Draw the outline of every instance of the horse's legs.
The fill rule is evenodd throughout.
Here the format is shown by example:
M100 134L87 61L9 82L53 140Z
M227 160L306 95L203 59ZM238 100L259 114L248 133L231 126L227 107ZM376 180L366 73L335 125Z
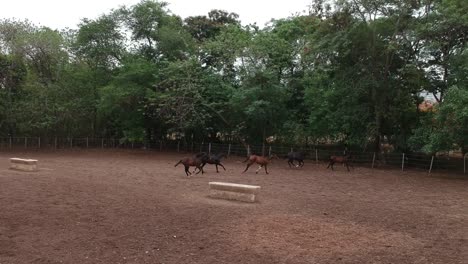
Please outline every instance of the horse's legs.
M301 161L298 159L294 159L299 163L296 165L294 163L293 161L294 168L295 166L296 168L300 166L301 165Z
M219 173L218 168L218 164L215 164L216 168L216 172Z
M347 161L343 163L346 165L348 172L351 171L349 169L348 162Z
M327 167L328 168L332 167L330 168L333 170L334 170L333 165L335 163L332 159Z
M185 166L185 170L186 176L188 176L192 173L189 171L189 166Z
M245 173L248 169L253 163L249 162L250 163L247 163L246 169L241 173Z
M195 166L193 172L191 173L196 173L198 168L198 166ZM198 170L198 172L199 172L199 171ZM198 173L197 172L197 174L198 174Z
M258 169L256 170L256 174L258 174L258 172L263 166L264 165L260 165Z
M199 174L201 171L203 175L204 171L202 165L198 165L197 167L196 165L196 169L198 169L198 172L195 174Z
M264 166L266 174L269 174L267 170L267 164L264 165L266 166Z
M290 158L288 161L289 168L290 167L291 169L291 164L294 165L294 164Z
M304 165L304 161L302 159L300 162L300 167L303 167Z
M220 166L226 171L225 167L220 163L218 165Z
M195 173L198 168L199 170L198 166L195 166L193 173ZM201 166L202 169L204 167L206 163L203 163ZM201 170L197 171L200 172L200 171Z

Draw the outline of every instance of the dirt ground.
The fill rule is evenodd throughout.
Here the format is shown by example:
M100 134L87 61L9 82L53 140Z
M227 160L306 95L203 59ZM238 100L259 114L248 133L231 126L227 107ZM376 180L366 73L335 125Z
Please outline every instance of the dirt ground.
M410 172L375 170L357 167L351 172L338 165L334 171L325 169L325 164L316 165L307 161L305 167L289 169L285 160L274 160L268 176L262 171L256 176L254 166L246 174L240 174L244 167L240 158L231 158L225 161L226 171L216 172L213 166L207 165L205 174L186 178L181 166L174 168L175 164L182 155L136 151L70 151L58 152L0 153L0 263L178 263L387 263L441 263L445 264L468 263L468 179L438 175L429 176L423 172ZM261 185L260 203L251 204L207 198L209 180ZM39 160L40 171L31 173L8 170L10 157L35 158Z

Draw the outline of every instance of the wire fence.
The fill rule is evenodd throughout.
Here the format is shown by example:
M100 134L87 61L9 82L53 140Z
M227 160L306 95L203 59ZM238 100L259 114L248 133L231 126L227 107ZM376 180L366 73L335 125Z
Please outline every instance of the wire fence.
M266 144L262 145L249 145L245 146L240 144L195 142L172 140L163 140L150 143L124 141L112 138L71 138L49 137L11 137L7 138L0 138L0 151L17 150L35 150L84 149L88 148L97 149L111 149L115 148L130 149L141 149L163 151L169 151L189 153L207 152L208 153L225 153L231 156L246 156L250 154L265 155L270 155L274 154L283 159L290 151L299 151L303 153L306 159L316 163L324 162L328 161L331 155L344 155L344 150L342 146L329 145L297 146L271 145ZM401 168L401 170L413 169L426 170L429 174L433 171L443 171L466 174L468 169L468 154L459 158L443 156L433 156L422 153L397 153L393 152L389 153L379 154L372 152L352 151L346 151L346 154L351 155L351 162L356 165L374 168L379 167L386 167Z

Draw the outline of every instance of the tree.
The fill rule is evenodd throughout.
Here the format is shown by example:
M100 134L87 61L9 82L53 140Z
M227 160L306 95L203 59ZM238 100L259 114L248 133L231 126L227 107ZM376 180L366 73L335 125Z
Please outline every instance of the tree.
M432 93L438 102L442 102L445 95L450 86L458 85L460 75L454 73L458 71L460 66L459 59L464 56L463 54L466 50L468 38L468 15L468 2L461 0L439 0L435 1L427 1L426 14L421 20L417 29L418 37L422 39L423 45L420 51L420 55L423 66L427 72L427 77L430 83L427 89Z
M433 153L440 151L447 151L460 148L464 156L468 151L468 89L464 88L459 88L453 85L447 92L444 101L436 107L435 112L429 116L431 118L425 119L422 126L416 129L412 141L415 148L419 147L422 151Z
M231 25L235 25L239 26L240 22L238 19L238 15L234 13L229 13L225 11L214 9L216 10L212 10L208 13L208 17L204 16L197 16L189 17L184 20L185 26L190 34L194 38L200 42L203 42L210 39L214 39L221 31L224 27Z
M144 0L139 3L129 8L123 7L116 11L116 14L119 15L126 26L130 31L140 54L149 60L156 62L166 60L170 61L185 58L186 52L190 51L192 44L188 34L183 27L182 19L175 15L171 15L167 9L167 3L150 0Z
M147 138L151 139L152 133L151 131L153 122L151 113L147 109L150 98L154 97L155 92L152 86L155 80L153 64L137 57L135 58L126 60L124 66L120 68L109 85L100 88L99 116L103 123L107 129L107 133L131 141L140 141Z
M1 133L4 137L6 134L13 135L16 122L16 120L13 109L15 100L26 77L26 66L21 62L8 55L4 55L0 53L0 130L5 132Z

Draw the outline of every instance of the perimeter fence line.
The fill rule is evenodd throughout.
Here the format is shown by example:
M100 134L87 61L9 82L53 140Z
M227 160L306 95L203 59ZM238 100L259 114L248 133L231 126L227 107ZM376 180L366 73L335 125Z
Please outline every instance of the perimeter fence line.
M112 138L96 138L88 137L84 138L42 137L0 137L0 151L17 150L35 150L92 149L111 149L115 148L126 149L138 149L192 153L202 152L213 153L225 153L229 156L246 156L250 153L261 155L269 155L274 154L283 159L290 151L300 151L305 153L305 158L312 161L316 164L328 161L331 155L344 155L343 146L331 145L287 146L274 144L252 145L245 146L240 144L195 142L190 142L183 140L162 140L149 143L124 141ZM429 174L433 171L445 171L466 174L468 169L468 153L463 157L432 156L424 153L402 153L392 152L379 155L375 152L368 152L349 150L345 153L351 155L351 162L356 165L373 168L380 167L388 167L401 168L401 170L414 169L427 170Z

